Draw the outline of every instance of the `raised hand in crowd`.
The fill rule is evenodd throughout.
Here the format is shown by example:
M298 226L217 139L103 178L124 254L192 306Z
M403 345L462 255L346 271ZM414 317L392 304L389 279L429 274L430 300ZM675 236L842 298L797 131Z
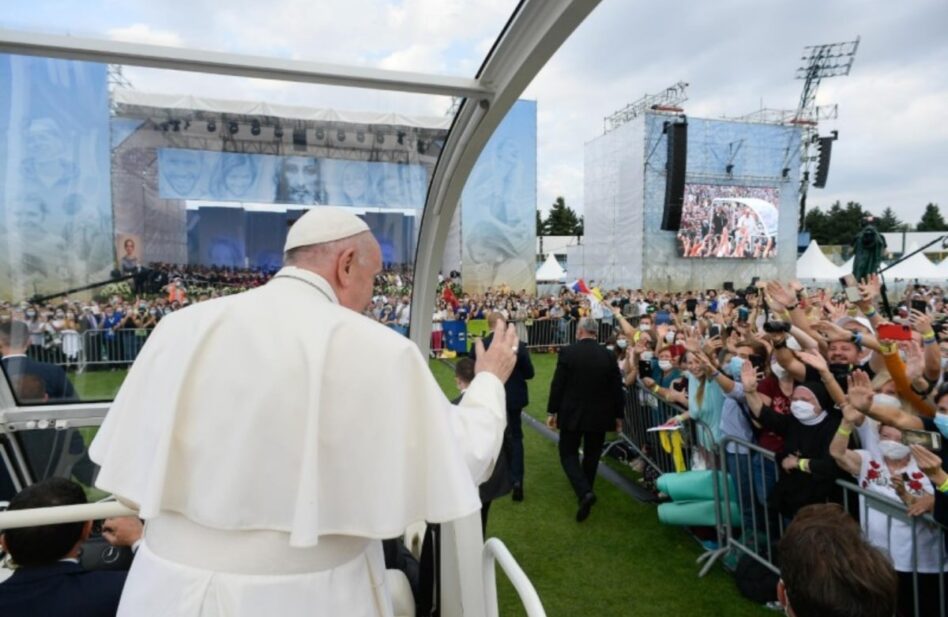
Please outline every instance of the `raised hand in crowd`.
M942 461L941 457L923 446L916 444L910 446L912 455L921 471L925 474L935 487L941 487L948 479L948 475L942 467Z
M864 371L856 370L848 377L847 399L848 403L864 414L872 408L874 393L870 379Z

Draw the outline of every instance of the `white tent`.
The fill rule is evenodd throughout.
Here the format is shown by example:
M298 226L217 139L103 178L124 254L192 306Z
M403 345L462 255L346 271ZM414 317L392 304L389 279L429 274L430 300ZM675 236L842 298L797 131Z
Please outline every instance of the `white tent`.
M565 270L560 266L553 253L550 253L545 261L536 273L536 281L564 281L566 276Z
M837 280L840 275L840 267L834 264L822 251L815 240L812 240L806 251L798 258L796 270L798 280L823 281Z
M937 267L943 278L948 279L948 258L943 259L937 266Z
M849 274L853 274L854 257L852 257L841 266L839 266L839 277Z
M945 279L946 275L944 271L934 264L925 256L923 252L919 252L885 272L885 276L889 279L936 281L940 281ZM909 252L917 249L917 245L909 249Z

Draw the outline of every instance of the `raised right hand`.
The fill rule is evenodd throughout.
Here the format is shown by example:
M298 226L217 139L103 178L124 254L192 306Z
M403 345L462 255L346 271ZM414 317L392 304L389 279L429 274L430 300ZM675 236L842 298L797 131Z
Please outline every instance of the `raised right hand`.
M511 374L516 364L519 342L514 325L508 325L501 319L497 323L493 332L493 339L489 349L485 350L482 340L477 340L475 344L476 354L475 373L488 372L493 374L505 383Z

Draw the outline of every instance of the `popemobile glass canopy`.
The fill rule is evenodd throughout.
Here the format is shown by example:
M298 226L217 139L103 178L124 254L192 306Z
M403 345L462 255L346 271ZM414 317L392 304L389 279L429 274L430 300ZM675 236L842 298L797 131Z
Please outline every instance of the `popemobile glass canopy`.
M335 27L306 32L306 25L249 3L222 10L225 18L168 33L159 12L149 6L98 7L118 11L113 21L140 25L110 28L91 5L75 20L67 12L39 15L20 6L4 15L0 36L0 337L5 358L0 388L0 425L6 434L57 428L56 445L31 454L5 436L0 454L17 485L50 475L72 475L90 487L95 472L84 452L132 364L163 316L193 304L261 285L280 266L287 227L308 209L329 205L350 209L366 221L382 247L385 272L378 280L376 314L384 312L427 353L438 276L463 267L486 288L501 280L533 285L536 188L536 104L517 99L531 79L597 2L527 2L515 3L435 2L431 22L388 27L399 17L363 11ZM441 20L464 20L471 35L464 40L442 41L432 27ZM385 57L364 52L372 39L388 41ZM485 57L477 67L461 60L472 47ZM399 303L410 294L413 310L396 320Z

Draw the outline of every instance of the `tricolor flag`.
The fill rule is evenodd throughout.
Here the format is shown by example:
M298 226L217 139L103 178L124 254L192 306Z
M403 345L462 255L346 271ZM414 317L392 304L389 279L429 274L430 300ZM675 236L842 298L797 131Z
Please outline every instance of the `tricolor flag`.
M590 294L590 290L583 279L579 279L570 285L570 289L575 293Z

